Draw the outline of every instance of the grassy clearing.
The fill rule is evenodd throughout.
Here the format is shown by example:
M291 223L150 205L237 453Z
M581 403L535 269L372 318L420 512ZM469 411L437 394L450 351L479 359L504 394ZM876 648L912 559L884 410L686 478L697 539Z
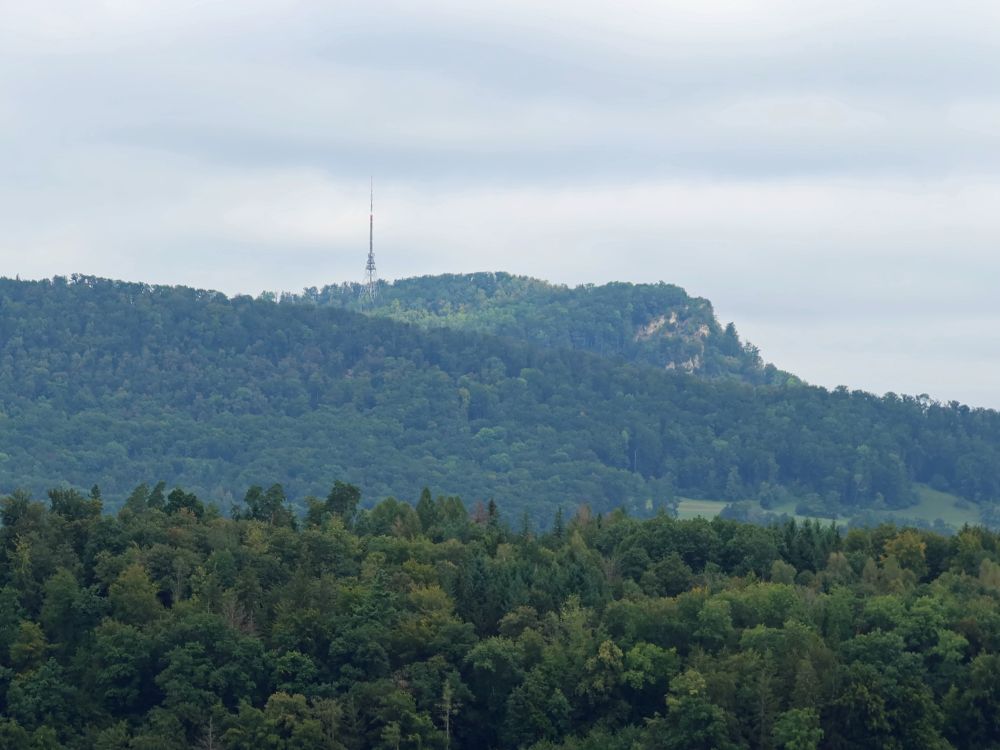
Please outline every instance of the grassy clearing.
M957 529L966 524L975 525L980 522L979 507L972 503L966 509L955 504L962 502L957 496L935 490L925 485L915 485L920 500L918 504L907 508L884 512L887 517L902 519L920 519L930 523L940 518L946 523ZM677 518L685 520L700 517L709 519L715 517L727 505L727 501L681 498L678 503ZM770 511L778 514L786 513L801 522L808 517L795 514L795 501L774 508ZM837 524L844 524L847 519L840 517ZM829 519L820 519L823 524L829 523Z
M951 494L935 490L925 485L915 485L921 501L916 505L895 511L890 511L891 516L906 518L919 518L931 522L939 518L955 528L959 528L964 524L977 525L980 521L980 514L978 505L970 503L968 508L957 507L955 502L961 502L958 497Z
M677 517L683 520L687 520L699 517L710 519L716 516L728 504L726 501L708 500L704 500L681 498L678 503L677 512Z
M681 520L687 520L700 517L710 519L718 515L725 506L729 504L729 501L681 498L678 503L677 512L677 518ZM799 523L808 519L817 520L810 517L794 513L795 502L791 502L783 506L772 508L770 512L778 514L784 513L795 518ZM818 519L827 525L830 519ZM844 523L842 519L837 523Z
M802 522L806 520L818 520L825 525L830 523L830 518L822 518L818 519L812 516L808 516L799 514L795 510L797 502L793 500L789 502L772 507L769 512L780 515L785 514L793 518L798 522ZM838 525L843 524L846 520L842 518L837 518Z

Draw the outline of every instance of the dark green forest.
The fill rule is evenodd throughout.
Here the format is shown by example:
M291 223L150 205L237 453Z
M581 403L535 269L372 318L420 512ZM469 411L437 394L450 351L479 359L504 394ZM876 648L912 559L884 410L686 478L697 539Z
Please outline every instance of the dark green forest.
M18 492L0 501L0 747L27 750L171 750L175 748L377 750L432 749L639 750L988 748L1000 742L1000 537L979 527L950 536L888 526L847 532L810 522L761 527L722 520L633 519L619 511L601 516L582 506L572 517L557 514L548 533L535 534L529 521L510 529L493 503L468 511L459 499L422 492L415 506L389 499L359 511L360 491L339 481L298 519L279 486L250 488L229 519L189 491L140 484L116 514L102 513L101 491L53 490L45 504Z
M440 326L419 326L294 299L227 297L215 292L75 277L35 282L0 280L0 491L27 490L41 496L56 477L79 490L98 480L112 509L120 507L136 476L161 479L228 508L235 488L278 481L300 512L308 495L321 495L335 477L361 487L366 497L412 499L413 486L433 486L471 502L495 500L513 523L527 512L536 525L551 522L555 508L589 504L596 514L621 507L638 516L669 508L678 496L767 503L793 497L809 516L907 507L914 499L914 482L925 483L991 509L1000 495L1000 413L922 398L810 387L790 378L778 384L751 384L734 377L710 378L577 349Z

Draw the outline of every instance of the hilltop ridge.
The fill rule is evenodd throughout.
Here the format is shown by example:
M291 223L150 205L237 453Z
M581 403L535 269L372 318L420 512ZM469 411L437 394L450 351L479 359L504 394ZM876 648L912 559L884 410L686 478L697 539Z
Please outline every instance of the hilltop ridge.
M361 284L349 283L307 289L292 299L330 305L379 317L387 317L426 328L445 327L504 336L551 348L575 349L711 378L735 378L755 384L786 382L790 375L764 363L756 346L741 341L733 323L721 326L708 299L689 296L681 287L667 283L639 284L620 282L570 287L501 271L414 277L383 284L375 306L362 306Z

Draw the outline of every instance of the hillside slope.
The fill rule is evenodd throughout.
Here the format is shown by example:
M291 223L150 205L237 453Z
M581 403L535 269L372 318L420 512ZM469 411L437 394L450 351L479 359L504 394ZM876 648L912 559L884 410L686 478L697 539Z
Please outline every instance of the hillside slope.
M708 380L647 366L620 363L585 352L549 349L509 339L442 328L428 330L323 306L226 297L217 293L78 277L39 282L0 281L0 491L26 487L38 494L59 479L82 488L98 482L110 504L120 501L136 478L161 479L223 502L256 483L280 481L291 499L325 493L334 478L360 484L369 500L394 495L406 500L416 485L460 495L469 502L494 498L512 515L525 511L547 523L558 504L590 503L596 512L623 506L637 513L650 512L676 495L722 499L796 497L829 509L903 508L914 500L912 481L927 482L977 502L1000 498L1000 413L804 385L750 386L732 379Z
M754 383L780 383L790 376L764 364L756 347L741 342L733 324L721 327L708 300L690 297L681 287L667 284L611 283L599 286L585 285L573 288L506 273L475 273L417 277L382 284L376 305L362 308L359 284L346 284L306 290L299 299L417 324L424 328L443 327L500 335L550 348L576 349L712 378L731 377Z

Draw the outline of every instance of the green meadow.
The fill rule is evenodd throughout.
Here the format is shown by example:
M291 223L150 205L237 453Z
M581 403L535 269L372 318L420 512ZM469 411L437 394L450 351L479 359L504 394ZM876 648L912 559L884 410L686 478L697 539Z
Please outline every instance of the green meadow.
M895 519L919 519L931 523L938 519L957 529L966 524L977 525L980 521L979 507L975 504L961 499L952 494L936 490L926 485L915 485L919 500L917 504L906 508L884 512L889 517ZM729 502L720 500L680 498L677 508L677 518L687 520L700 517L709 519L717 516ZM807 517L795 513L795 503L789 503L772 509L776 513L786 513L801 521ZM843 523L846 519L841 517L837 523Z

